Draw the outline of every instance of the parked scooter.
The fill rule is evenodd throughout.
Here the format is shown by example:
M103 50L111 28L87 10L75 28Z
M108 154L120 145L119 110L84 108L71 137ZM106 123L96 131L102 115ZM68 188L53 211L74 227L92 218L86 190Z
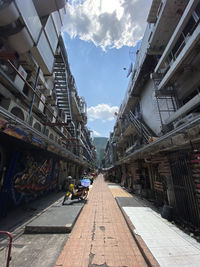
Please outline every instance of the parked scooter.
M77 189L75 189L75 185L71 183L69 186L68 190L65 195L63 200L62 205L64 205L65 201L69 199L71 200L78 199L85 200L87 198L89 190L89 187L90 183L81 183L81 185L79 185Z

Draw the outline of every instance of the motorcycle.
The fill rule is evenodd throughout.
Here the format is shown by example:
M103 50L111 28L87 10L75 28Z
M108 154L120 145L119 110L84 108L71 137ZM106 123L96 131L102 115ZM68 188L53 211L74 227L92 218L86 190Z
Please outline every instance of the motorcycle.
M64 205L65 201L69 199L72 200L76 199L85 200L87 198L89 190L89 184L84 184L84 183L81 185L77 187L79 188L75 189L74 188L74 184L70 184L68 190L65 195L63 200L62 205Z

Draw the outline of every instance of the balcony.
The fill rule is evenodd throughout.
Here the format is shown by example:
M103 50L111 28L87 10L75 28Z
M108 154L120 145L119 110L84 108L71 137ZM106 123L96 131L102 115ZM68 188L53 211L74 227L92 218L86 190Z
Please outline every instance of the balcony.
M37 61L40 66L42 71L43 71L44 75L51 75L53 70L54 56L51 49L44 32L42 32L40 36L40 38L37 45L32 48L31 51L33 55Z
M194 31L194 32L190 38L187 38L187 42L184 41L184 46L181 44L180 48L182 49L178 50L177 49L178 54L175 60L171 61L171 65L169 69L166 73L164 77L160 83L158 87L158 90L160 90L164 87L165 87L177 70L179 67L180 69L181 64L188 59L191 59L190 54L194 51L195 51L194 47L199 45L198 44L200 35L200 24L198 24L198 25ZM155 71L159 70L157 69L157 67Z
M87 124L87 113L86 112L82 112L81 114L83 123L86 124Z
M154 54L161 55L164 49L169 41L174 30L176 26L181 18L181 15L185 8L187 4L187 1L181 1L172 0L168 1L165 1L165 3L160 3L160 8L158 4L158 2L162 1L152 1L157 3L154 4L157 8L157 12L156 17L157 17L155 26L153 27L151 35L150 34L148 53L150 54ZM155 13L154 15L154 20L155 18Z
M33 41L30 36L26 27L22 27L24 28L20 30L20 31L14 34L9 36L8 38L8 42L9 46L20 54L26 53L27 52L32 48L34 44Z
M77 95L76 91L74 91L71 93L72 97L72 108L73 112L77 118L78 117L81 121L82 118L81 117L81 110L80 103L80 99Z
M55 26L54 25L52 16L49 16L46 22L46 24L44 28L44 31L51 48L53 54L55 54L58 42L58 37ZM59 34L60 36L60 31Z
M185 10L170 40L167 45L165 50L157 65L155 69L155 72L159 72L165 69L165 73L167 73L166 78L169 73L173 74L172 73L171 70L173 69L176 64L176 68L179 67L182 62L189 51L189 50L194 49L194 47L198 41L198 37L199 20L198 15L197 17L198 11L196 14L195 8L199 8L196 1L190 1L185 9ZM179 64L178 60L182 57L180 57L180 54L185 57L180 62ZM178 64L174 63L178 61ZM172 70L176 72L176 69Z
M40 17L46 16L55 11L61 9L66 5L67 1L65 0L33 0L35 7Z
M60 145L55 142L55 141L51 140L37 129L32 127L28 124L14 115L10 113L6 110L4 108L0 107L0 113L2 122L5 123L6 127L5 129L1 129L4 133L14 137L21 140L22 141L33 145L41 147L43 149L53 152L53 153L68 159L75 160L75 155L71 153L68 149L64 148ZM37 119L33 118L33 123L37 122Z
M16 0L16 5L18 9L21 14L21 18L23 19L24 23L28 30L32 38L35 44L36 42L37 44L39 36L42 29L42 25L39 18L36 10L32 1L33 0Z
M200 104L200 94L198 94L195 96L189 101L184 105L181 107L168 118L165 122L167 124L168 124L178 119L183 116L184 116L196 107L198 107Z
M53 20L53 24L54 23L57 35L59 37L62 25L62 23L59 12L57 11L56 11L52 13L51 16Z
M161 3L161 0L153 0L152 3L150 11L147 19L148 23L156 23L157 19L158 10Z
M10 2L2 4L1 3L0 12L0 26L5 26L9 24L10 24L18 19L20 15L14 3L15 2L8 3Z

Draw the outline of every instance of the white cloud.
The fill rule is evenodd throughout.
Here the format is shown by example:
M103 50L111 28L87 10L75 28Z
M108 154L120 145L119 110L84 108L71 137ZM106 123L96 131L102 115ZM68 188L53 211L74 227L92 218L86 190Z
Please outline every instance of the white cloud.
M100 133L94 130L92 130L94 137L100 137L102 135Z
M97 46L101 46L104 51L107 47L114 48L120 48L125 45L130 46L135 46L137 43L143 36L146 25L146 21L152 0L80 0L75 0L66 7L67 12L64 24L64 31L67 31L72 38L79 36L79 38L85 41L92 41Z
M102 122L110 121L114 120L114 113L118 111L120 109L116 106L111 106L107 104L99 104L96 106L92 106L87 110L89 121L93 121L97 119L104 121Z

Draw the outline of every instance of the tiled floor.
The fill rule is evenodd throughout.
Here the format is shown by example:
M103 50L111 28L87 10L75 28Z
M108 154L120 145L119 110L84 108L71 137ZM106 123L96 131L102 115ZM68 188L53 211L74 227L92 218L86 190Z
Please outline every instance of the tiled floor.
M168 266L173 267L177 266L192 267L200 267L200 245L193 239L189 236L184 233L175 226L164 219L158 214L151 209L147 207L124 207L123 209L129 217L132 223L135 227L135 233L139 234L142 238L160 265L162 267Z
M132 195L127 192L120 187L121 186L112 185L108 185L111 192L114 197L132 197Z
M139 250L128 228L123 216L116 203L116 202L107 185L104 181L102 175L99 175L90 193L88 202L84 207L66 244L60 256L57 261L56 266L71 267L91 267L95 266L124 267L130 267L147 266L142 255Z

